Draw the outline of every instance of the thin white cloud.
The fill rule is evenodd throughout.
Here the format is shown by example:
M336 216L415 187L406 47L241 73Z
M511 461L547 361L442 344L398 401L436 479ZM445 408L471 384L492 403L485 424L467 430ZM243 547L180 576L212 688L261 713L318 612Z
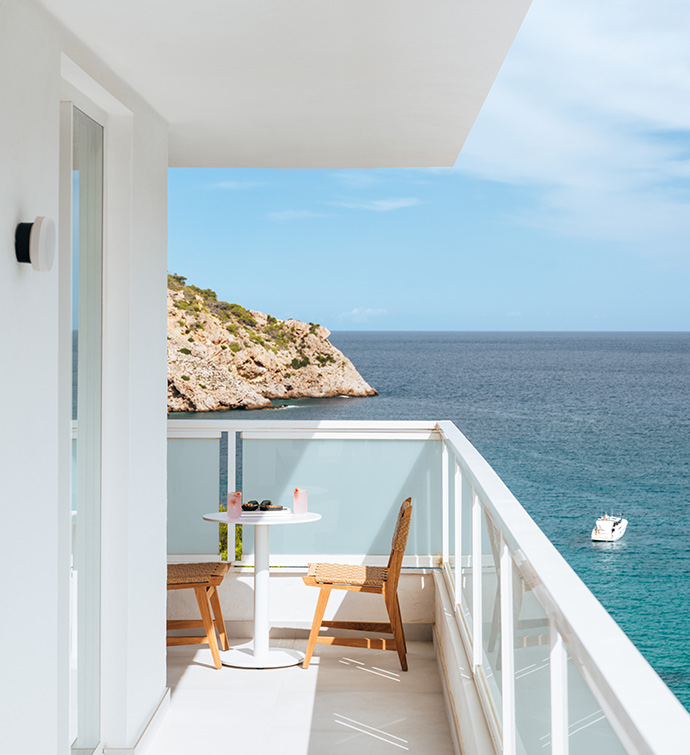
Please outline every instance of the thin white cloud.
M587 0L574 5L567 0L535 0L457 163L456 170L478 178L527 187L535 191L540 206L522 219L528 224L571 235L627 241L658 242L657 246L680 244L680 236L690 234L690 44L690 17L685 3L667 0L652 4L639 0L610 4Z
M358 307L348 312L343 313L338 317L341 321L343 320L362 323L375 317L387 314L387 310L383 309L360 307Z
M227 181L222 181L211 184L209 188L213 189L235 191L239 191L250 190L264 187L268 185L268 182L256 181L241 181L225 180Z
M274 221L284 221L315 218L327 217L327 215L306 210L293 210L289 210L270 212L267 214L267 218Z
M354 189L364 189L369 188L374 185L380 184L383 180L379 174L369 169L351 169L349 170L333 172L331 175L333 179L343 186Z
M390 168L386 169L349 169L331 172L331 177L338 183L346 188L355 190L381 186L387 183L393 183L399 185L420 186L429 186L434 182L426 178L418 168Z
M330 206L340 207L348 209L378 212L386 212L414 206L421 204L421 200L412 196L407 198L384 199L374 200L348 200L327 202Z

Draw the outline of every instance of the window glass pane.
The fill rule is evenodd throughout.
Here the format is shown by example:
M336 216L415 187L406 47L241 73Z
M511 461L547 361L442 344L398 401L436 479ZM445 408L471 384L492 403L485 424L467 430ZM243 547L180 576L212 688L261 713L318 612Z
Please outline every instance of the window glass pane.
M102 248L103 211L103 128L75 107L73 111L72 226L72 406L73 428L72 488L73 526L71 588L71 666L70 719L72 740L78 749L94 748L100 740L100 598L101 458Z

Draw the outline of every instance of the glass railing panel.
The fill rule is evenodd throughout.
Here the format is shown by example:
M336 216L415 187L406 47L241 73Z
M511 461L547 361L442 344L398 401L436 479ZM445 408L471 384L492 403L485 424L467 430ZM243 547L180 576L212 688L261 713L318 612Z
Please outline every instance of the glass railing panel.
M500 534L482 507L482 642L483 658L482 667L484 676L497 713L501 708L502 670L501 665L501 644L503 640L501 633L500 556Z
M203 521L203 514L219 511L221 481L220 476L220 440L212 438L176 438L168 440L168 473L167 478L168 512L167 533L169 554L217 554L219 550L219 533L216 525Z
M77 453L78 447L77 438L73 437L71 441L71 452L72 450L71 459L71 479L76 481L77 469ZM72 485L71 492L71 509L73 517L76 517L77 509L77 494L76 485Z
M423 440L301 439L297 440L244 438L242 445L242 485L244 499L266 499L291 507L294 487L307 488L309 510L323 515L318 523L296 527L274 527L271 532L271 554L350 554L389 555L396 516L402 501L410 495L414 506L406 554L424 556L441 553L441 443ZM253 553L253 533L244 528L243 552Z
M547 616L531 590L513 563L514 653L516 719L518 754L523 755L534 753L551 754L550 728L549 627Z
M455 463L452 456L450 456L449 463L447 484L448 488L448 564L448 573L453 583L455 579L456 544L455 539L456 513L456 502L458 505L458 512L460 501L456 501L455 478Z
M575 662L569 656L567 666L568 684L569 755L625 755L626 751L610 724L604 712L586 683Z
M472 499L473 493L472 486L467 477L463 476L461 487L461 560L461 610L464 617L467 631L471 638L472 630L473 598L473 572L472 549Z

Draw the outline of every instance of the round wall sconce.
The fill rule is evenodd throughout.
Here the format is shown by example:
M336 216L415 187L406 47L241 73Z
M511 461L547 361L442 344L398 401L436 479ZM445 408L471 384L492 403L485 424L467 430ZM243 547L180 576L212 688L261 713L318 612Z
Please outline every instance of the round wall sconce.
M51 270L54 261L56 248L56 234L55 225L52 219L45 217L37 217L34 223L21 223L17 226L15 236L15 249L17 261L21 263L30 263L35 271L46 272Z

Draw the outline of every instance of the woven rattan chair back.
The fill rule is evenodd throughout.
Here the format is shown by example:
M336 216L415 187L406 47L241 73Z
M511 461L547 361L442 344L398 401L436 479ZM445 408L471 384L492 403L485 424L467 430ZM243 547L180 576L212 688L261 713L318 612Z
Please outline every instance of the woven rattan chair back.
M308 668L316 644L344 645L397 651L402 669L407 671L406 648L402 618L397 593L397 586L410 527L412 508L411 499L407 498L401 505L393 535L392 548L387 567L381 567L322 563L309 565L308 575L302 579L308 586L319 587L320 591L303 666ZM390 622L323 621L323 618L330 593L333 589L382 594ZM355 630L393 635L393 640L385 638L373 638L318 636L322 627Z
M389 586L392 591L397 592L397 587L410 528L412 508L411 499L407 498L401 505L395 527L392 542L392 547L387 567L388 571L387 581Z
M394 551L405 552L410 527L412 505L410 497L402 503L397 519L392 541L392 557Z

